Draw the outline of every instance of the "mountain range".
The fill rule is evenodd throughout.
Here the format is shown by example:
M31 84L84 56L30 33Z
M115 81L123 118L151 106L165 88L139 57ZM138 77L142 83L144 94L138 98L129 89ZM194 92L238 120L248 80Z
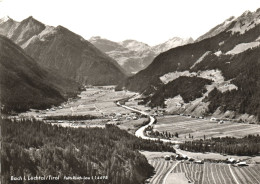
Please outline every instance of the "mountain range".
M63 77L72 79L82 84L105 85L117 84L119 80L126 78L125 73L121 67L117 63L117 62L102 52L86 40L85 40L80 36L61 26L54 27L46 25L31 17L29 17L20 22L17 22L8 17L0 20L0 34L4 35L23 48L26 53L30 56L42 67L49 70L54 70Z
M117 89L124 88L128 90L140 92L143 96L143 103L148 104L153 107L160 106L166 107L169 112L174 112L201 115L210 115L218 117L233 118L239 118L242 122L244 119L254 122L259 122L260 112L260 108L259 104L260 98L260 78L259 74L260 68L260 8L254 12L247 11L237 18L232 17L228 19L197 39L194 43L189 44L171 49L158 55L149 66L135 75L128 78Z
M148 66L152 62L155 57L161 53L173 48L183 45L188 44L193 42L192 38L183 39L178 37L175 37L161 44L154 46L150 46L147 44L134 40L125 40L121 42L114 42L107 39L97 36L89 39L89 41L99 49L104 52L112 58L116 60L121 67L126 71L131 74L137 73L138 71L142 70Z
M122 42L114 42L98 37L92 37L88 42L80 36L61 26L54 27L45 25L31 17L19 22L15 21L8 17L0 20L0 34L5 35L1 39L1 88L6 90L1 95L1 100L13 104L21 99L21 104L26 103L26 99L32 99L27 95L39 96L45 103L34 106L40 107L58 103L65 99L66 94L75 93L77 86L74 81L84 84L101 85L118 84L117 89L125 89L142 93L142 101L138 102L155 107L165 107L169 113L178 113L193 114L197 116L205 116L209 115L224 118L234 118L259 123L260 111L259 103L260 99L260 78L259 74L260 68L260 8L254 12L247 11L238 17L232 17L213 28L193 42L190 38L184 41L178 37L162 44L152 47L144 43L133 40L126 40ZM15 100L8 97L13 91L19 96L19 91L25 90L27 94ZM126 73L137 73L127 78ZM14 82L7 83L12 78ZM29 93L31 90L36 92ZM31 65L27 63L36 63ZM24 108L16 108L20 110Z

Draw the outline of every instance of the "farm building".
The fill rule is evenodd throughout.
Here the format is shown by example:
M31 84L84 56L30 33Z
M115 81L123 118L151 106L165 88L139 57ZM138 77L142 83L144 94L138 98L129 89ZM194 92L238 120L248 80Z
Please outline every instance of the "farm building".
M198 160L193 163L201 164L204 164L204 161L202 160Z
M217 121L217 118L212 117L210 120L211 121Z
M188 161L192 161L190 162L194 161L194 159L190 157L188 157Z
M175 158L178 160L187 160L188 159L187 155L177 154Z
M242 162L237 163L238 166L247 166L246 162L244 161Z
M166 160L170 160L171 158L169 155L165 155L164 158Z
M229 158L228 157L227 162L231 163L235 163L236 161L237 160L233 158Z

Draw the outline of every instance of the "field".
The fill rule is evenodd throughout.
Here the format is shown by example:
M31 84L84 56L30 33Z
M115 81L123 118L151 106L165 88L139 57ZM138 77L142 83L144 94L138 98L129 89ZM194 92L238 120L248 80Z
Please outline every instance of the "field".
M180 184L184 183L205 184L256 184L260 183L260 165L253 165L241 167L235 167L227 164L221 163L209 163L207 162L203 164L198 164L186 162L176 161L166 161L162 158L156 158L152 159L149 159L149 163L155 168L155 175L149 180L151 184ZM165 180L165 183L163 183L164 178L169 171L173 168L172 173L171 171Z
M124 121L119 125L117 126L121 129L129 131L130 134L131 132L133 135L138 128L140 126L144 123L143 122L148 120L148 118L141 118L137 120L128 121Z
M165 161L163 158L154 158L156 159L149 160L149 162L155 169L155 175L149 180L151 184L163 184L163 180L166 175L172 168L176 162Z
M157 118L158 122L157 123L154 127L154 129L160 131L158 132L168 131L166 132L176 133L176 131L179 135L179 140L188 140L189 138L189 134L195 139L199 139L204 138L204 134L206 138L217 137L229 136L238 137L242 137L249 134L259 134L260 132L260 125L250 124L237 123L229 122L225 122L221 124L215 121L211 121L206 119L198 119L180 116L166 116L164 117L159 117Z
M80 94L78 99L70 99L69 101L62 104L58 107L54 107L50 109L42 110L38 111L34 110L29 111L25 113L22 113L18 116L23 117L34 117L38 119L42 119L47 116L72 116L87 115L98 116L98 119L90 120L85 120L79 121L85 123L82 125L77 125L77 123L72 124L71 121L63 121L63 123L59 123L59 125L67 127L68 126L76 128L79 127L104 127L105 124L109 122L111 123L120 124L122 129L130 130L128 131L133 132L136 130L135 126L143 123L147 118L143 118L135 120L131 119L127 119L126 116L131 114L131 111L117 106L114 102L117 100L129 97L136 95L136 93L124 91L114 91L114 86L105 87L107 86L99 87L94 87L88 88ZM116 114L119 114L120 118L116 117L115 118ZM138 102L130 102L134 105Z

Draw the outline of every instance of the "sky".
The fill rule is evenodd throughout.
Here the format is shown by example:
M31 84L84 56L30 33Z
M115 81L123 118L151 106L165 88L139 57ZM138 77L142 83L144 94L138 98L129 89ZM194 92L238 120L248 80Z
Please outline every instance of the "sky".
M186 38L191 37L195 39L220 23L232 16L238 16L247 10L256 11L260 6L260 0L0 0L0 17L8 16L17 21L20 21L31 16L43 23L48 25L55 26L61 25L82 36L87 39L93 36L99 36L114 41L122 41L128 39L134 39L148 44L152 46L164 42L173 37L179 37Z

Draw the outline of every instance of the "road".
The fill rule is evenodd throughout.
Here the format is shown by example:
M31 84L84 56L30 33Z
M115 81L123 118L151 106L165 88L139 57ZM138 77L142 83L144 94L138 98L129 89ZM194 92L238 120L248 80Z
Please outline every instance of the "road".
M130 107L125 105L121 105L118 101L117 104L118 105L126 109L142 114L149 117L150 122L147 125L143 126L140 128L135 132L135 136L139 137L143 139L156 141L157 140L159 139L157 138L152 138L145 135L144 136L144 131L148 126L152 126L155 122L155 118L152 116L151 116L147 113ZM160 141L169 143L178 144L183 143L180 141L176 141L165 139L160 139Z

